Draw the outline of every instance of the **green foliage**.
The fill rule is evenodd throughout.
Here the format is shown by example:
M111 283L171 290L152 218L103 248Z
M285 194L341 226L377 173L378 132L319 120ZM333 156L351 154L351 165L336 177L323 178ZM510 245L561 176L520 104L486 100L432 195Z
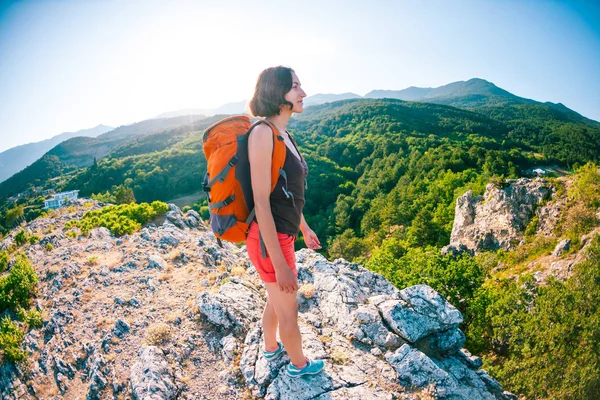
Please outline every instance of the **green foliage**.
M14 362L23 361L26 357L26 353L21 349L24 333L19 328L17 324L11 321L9 317L5 316L0 321L0 354L3 361Z
M569 190L569 194L589 208L595 208L600 207L600 177L599 168L596 164L589 162L577 170L576 171L576 180Z
M21 349L24 333L16 322L11 321L9 315L14 313L30 328L38 328L42 326L42 317L40 312L34 309L29 309L32 297L36 294L38 278L27 256L21 253L16 255L10 271L0 277L0 314L5 314L0 323L0 362L17 362L26 359L26 353ZM0 263L4 263L4 266L0 265L0 272L4 270L8 264L8 254L0 250Z
M73 220L66 223L64 228L68 229L75 227L79 228L82 235L88 235L91 229L98 227L106 227L116 236L122 236L126 234L130 234L140 229L141 225L151 220L158 215L165 213L168 209L167 204L159 201L155 201L150 204L146 203L136 204L127 204L107 206L99 210L90 211L86 212L81 220Z
M468 309L472 322L467 334L469 347L476 351L492 351L495 355L486 359L486 367L492 375L512 391L530 398L592 399L600 397L600 268L600 236L596 235L589 249L588 259L574 267L574 275L565 282L549 279L546 285L534 285L532 276L523 276L517 281L511 279L491 280L478 290Z
M476 259L465 254L457 257L441 255L439 249L431 246L423 247L410 247L409 243L392 237L384 241L381 247L375 250L372 255L366 263L366 267L371 270L380 273L398 288L402 288L419 284L426 284L432 287L446 298L462 312L466 310L466 306L473 297L475 292L483 283L485 277Z
M8 252L5 250L0 250L0 273L4 272L8 267L9 257Z
M8 228L12 227L15 223L17 221L24 216L24 206L20 205L7 210L5 214L4 220L5 219L4 225Z
M30 328L38 328L42 327L43 323L41 312L33 308L29 310L28 310L21 307L17 308L17 317L22 320Z
M16 234L14 238L15 244L19 247L23 245L28 241L28 236L27 234L23 229Z
M48 242L48 243L45 244L44 249L49 252L53 250L54 248L53 244Z
M38 278L28 258L23 254L18 254L15 258L13 265L8 274L0 277L0 314L6 310L15 310L19 307L28 308L30 300L37 292L37 284Z
M92 194L91 197L94 200L105 203L110 203L115 204L116 200L115 196L108 191L104 192L106 193L102 193Z

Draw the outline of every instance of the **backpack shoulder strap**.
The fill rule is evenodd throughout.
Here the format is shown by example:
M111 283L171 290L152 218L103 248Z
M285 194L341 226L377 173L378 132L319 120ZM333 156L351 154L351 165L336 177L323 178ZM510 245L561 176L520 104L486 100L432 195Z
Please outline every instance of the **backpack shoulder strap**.
M286 147L283 136L280 133L276 126L269 121L265 119L260 119L252 125L248 133L256 126L263 123L267 124L271 128L273 135L273 149L271 171L271 192L274 190L284 165L286 157Z

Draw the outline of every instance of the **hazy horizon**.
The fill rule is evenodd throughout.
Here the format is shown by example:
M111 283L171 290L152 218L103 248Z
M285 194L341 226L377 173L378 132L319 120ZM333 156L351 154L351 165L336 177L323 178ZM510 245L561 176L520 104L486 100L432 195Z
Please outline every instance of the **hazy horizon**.
M362 96L372 90L401 90L411 86L434 87L480 77L518 96L545 102L561 103L588 118L600 121L600 5L590 1L459 1L386 2L334 1L322 4L313 0L292 5L269 1L242 2L138 1L67 2L59 0L7 2L0 4L0 87L4 95L0 108L0 152L22 144L44 140L59 134L92 128L100 124L116 127L152 118L160 114L187 108L212 108L251 97L258 72L271 65L289 65L296 70L308 95L352 92Z

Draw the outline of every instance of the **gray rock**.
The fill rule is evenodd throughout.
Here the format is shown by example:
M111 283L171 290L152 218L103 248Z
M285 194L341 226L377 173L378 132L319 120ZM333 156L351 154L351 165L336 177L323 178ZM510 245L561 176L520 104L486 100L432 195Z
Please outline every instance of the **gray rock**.
M179 390L175 384L174 375L162 350L155 346L146 346L141 348L138 353L138 358L135 364L131 368L130 381L133 399L175 399Z
M571 241L572 240L567 238L562 240L558 243L553 251L552 256L557 257L561 256L564 252L570 249Z
M127 322L119 318L117 321L113 330L113 334L118 337L120 338L130 332L130 324Z
M211 322L222 327L227 330L234 329L239 332L246 332L250 323L258 321L262 318L262 313L265 304L265 300L255 287L248 283L246 284L236 283L233 280L224 284L216 294L205 292L200 293L196 298L196 302L201 314L202 314Z
M455 328L449 330L433 334L416 343L417 348L429 355L447 355L455 353L463 347L466 339L464 334L459 328Z
M166 268L167 264L166 262L161 256L153 254L148 257L148 268L151 268L162 269Z
M438 386L446 386L450 385L452 381L448 373L439 367L428 357L423 353L407 344L405 344L394 352L386 354L386 360L392 365L396 372L400 383L404 386L424 387L434 382Z
M93 228L90 232L89 236L91 239L104 240L109 240L113 238L113 236L110 230L105 227L99 227L97 228Z
M390 300L380 303L378 307L384 319L394 332L409 342L413 343L433 333L442 331L457 327L463 320L459 311L430 287L426 285L416 285L400 291L401 300Z
M223 338L220 342L223 347L221 353L224 360L227 365L231 363L235 357L238 350L239 344L236 338L232 335L228 335Z
M180 208L176 205L172 203L168 203L168 210L171 212L173 212L179 215L182 215L182 212Z
M543 200L549 198L550 190L543 179L522 179L507 181L508 185L503 188L498 188L492 184L488 184L484 195L474 197L470 190L456 200L455 217L449 246L444 247L444 254L465 252L465 247L468 251L476 253L487 250L493 251L500 249L509 250L522 240L522 234L534 213L535 207Z
M167 211L169 212L165 213L166 221L170 222L172 224L178 228L183 229L187 228L183 218L182 217L181 212L178 213L174 211Z
M477 356L473 356L468 350L463 348L457 353L457 357L463 361L468 367L472 369L476 369L480 368L483 364L481 358Z

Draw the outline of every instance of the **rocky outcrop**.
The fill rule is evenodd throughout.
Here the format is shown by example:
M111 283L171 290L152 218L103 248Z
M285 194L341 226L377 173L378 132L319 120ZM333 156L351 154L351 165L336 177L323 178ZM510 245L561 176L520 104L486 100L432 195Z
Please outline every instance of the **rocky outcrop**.
M462 348L465 338L458 326L463 320L459 311L428 286L419 285L399 290L379 275L341 259L330 262L312 250L304 249L297 253L300 289L298 295L300 327L306 356L327 361L323 373L303 379L290 379L283 371L289 359L285 354L276 361L269 362L262 355L262 331L260 325L260 314L265 303L259 287L253 284L252 273L248 279L233 278L216 293L201 293L196 300L198 308L205 319L218 326L223 337L223 357L229 364L233 348L241 347L240 369L245 383L255 396L271 399L372 399L413 398L411 393L432 389L436 397L464 399L494 399L515 398L503 390L481 367L481 360ZM232 340L236 334L244 344Z
M134 399L152 399L171 400L176 398L177 394L177 388L174 375L162 350L154 346L148 346L140 349L136 363L132 366L130 378L132 393Z
M500 249L508 250L512 249L522 241L525 228L533 216L537 206L550 195L551 191L545 180L540 178L534 179L521 178L516 180L508 180L505 188L499 188L489 183L483 196L473 196L472 190L457 198L455 212L455 218L451 235L450 244L441 251L445 254L450 253L458 253L466 251L472 254L488 250L494 251Z
M194 212L183 213L171 204L165 220L159 219L134 234L116 238L104 229L97 229L88 237L68 238L63 224L100 205L93 201L91 205L76 204L76 211L34 221L25 228L41 237L41 242L25 249L40 278L37 306L44 311L43 327L26 333L23 347L30 355L27 365L0 365L0 397L8 399L48 398L247 399L247 392L269 399L417 399L423 392L446 398L491 399L511 398L481 368L481 360L464 350L464 335L459 328L463 316L428 285L419 285L398 290L380 275L342 259L331 262L307 248L297 253L300 290L297 298L304 349L309 358L326 359L325 373L292 381L282 371L289 359L286 355L270 363L262 355L263 335L260 322L266 294L254 268L250 268L245 249L226 242L223 249ZM50 251L42 243L56 243Z

